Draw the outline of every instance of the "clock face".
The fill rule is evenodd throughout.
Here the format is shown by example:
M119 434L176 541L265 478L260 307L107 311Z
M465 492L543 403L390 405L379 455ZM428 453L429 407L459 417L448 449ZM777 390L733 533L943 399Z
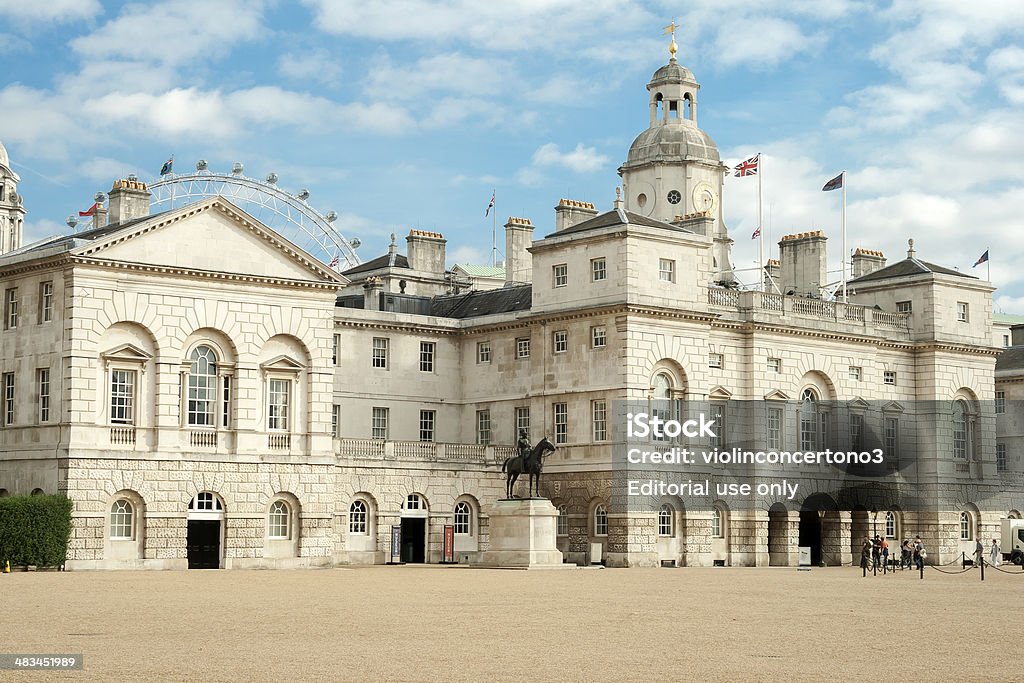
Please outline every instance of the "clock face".
M667 200L669 203L674 205L679 203L681 200L681 193L677 190L670 190L667 196Z
M693 203L695 210L711 212L715 209L717 201L717 196L713 189L709 184L702 182L695 187L693 193Z

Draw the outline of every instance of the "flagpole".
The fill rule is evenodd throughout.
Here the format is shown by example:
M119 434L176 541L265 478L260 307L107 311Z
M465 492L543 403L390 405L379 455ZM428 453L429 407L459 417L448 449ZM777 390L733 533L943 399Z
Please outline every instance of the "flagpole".
M990 246L985 252L990 256L986 259L987 273L987 279L990 284L991 282L991 265Z
M845 173L845 169L842 173L842 267L842 280L843 302L848 304L847 279L847 244L846 221L846 182Z
M496 203L493 207L492 224L492 267L496 267ZM496 188L492 188L492 200L496 195Z
M759 232L758 236L759 248L759 269L758 267L761 289L764 293L767 290L765 283L765 268L763 242L764 236L763 213L762 177L763 173L763 161L758 152L758 228Z

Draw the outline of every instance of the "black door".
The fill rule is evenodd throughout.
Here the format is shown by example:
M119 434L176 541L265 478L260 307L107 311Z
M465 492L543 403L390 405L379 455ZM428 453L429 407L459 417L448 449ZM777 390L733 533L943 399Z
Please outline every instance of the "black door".
M822 559L822 523L817 511L813 510L801 510L800 514L799 531L799 546L811 547L811 565L818 566Z
M402 518L401 523L401 560L406 563L425 563L425 542L426 518Z
M189 569L218 569L220 565L220 520L188 520L187 545L188 565Z

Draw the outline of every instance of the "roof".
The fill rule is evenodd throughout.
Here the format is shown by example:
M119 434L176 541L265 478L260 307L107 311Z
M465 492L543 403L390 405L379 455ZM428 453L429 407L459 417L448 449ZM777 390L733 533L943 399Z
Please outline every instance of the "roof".
M475 291L452 296L436 297L431 303L431 315L452 318L466 318L525 310L529 310L532 304L532 285L516 285L493 290Z
M671 57L669 63L659 68L652 76L651 83L671 82L676 83L685 81L692 82L696 82L694 75L691 70L686 67L679 64L675 57Z
M670 121L666 123L657 123L640 134L632 143L627 155L626 167L659 162L676 162L680 159L689 158L710 161L717 163L721 160L718 148L711 137L704 131L694 126L688 121Z
M388 253L342 272L343 275L350 277L353 275L390 267L404 268L409 269L410 267L406 256L396 253Z
M1011 371L1024 369L1024 346L1012 346L1006 348L997 356L995 370L998 373L1002 371Z
M549 234L546 238L582 232L620 225L637 225L660 228L679 232L690 233L689 231L677 226L621 209L614 209L562 230Z
M93 241L131 227L139 223L153 218L167 212L163 212L155 214L150 214L126 221L107 225L65 235L55 235L24 246L16 250L9 252L0 258L0 264L6 258L26 255L47 250L56 250L60 252L67 252Z
M958 276L973 279L977 279L976 277L962 272L927 262L911 257L872 272L852 280L848 284L867 282L899 277L904 277L931 273Z
M993 313L992 317L993 323L996 323L1008 325L1015 325L1024 323L1024 315L999 313Z
M487 277L504 278L505 274L505 267L468 264L455 264L453 268L458 268L468 275L478 277Z

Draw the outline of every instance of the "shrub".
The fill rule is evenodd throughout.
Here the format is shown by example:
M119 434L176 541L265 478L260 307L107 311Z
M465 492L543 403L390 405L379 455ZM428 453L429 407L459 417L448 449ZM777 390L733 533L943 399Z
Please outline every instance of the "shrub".
M0 498L0 568L6 560L15 566L35 565L40 567L64 565L71 532L72 501L61 495L41 495L37 496L15 496Z

